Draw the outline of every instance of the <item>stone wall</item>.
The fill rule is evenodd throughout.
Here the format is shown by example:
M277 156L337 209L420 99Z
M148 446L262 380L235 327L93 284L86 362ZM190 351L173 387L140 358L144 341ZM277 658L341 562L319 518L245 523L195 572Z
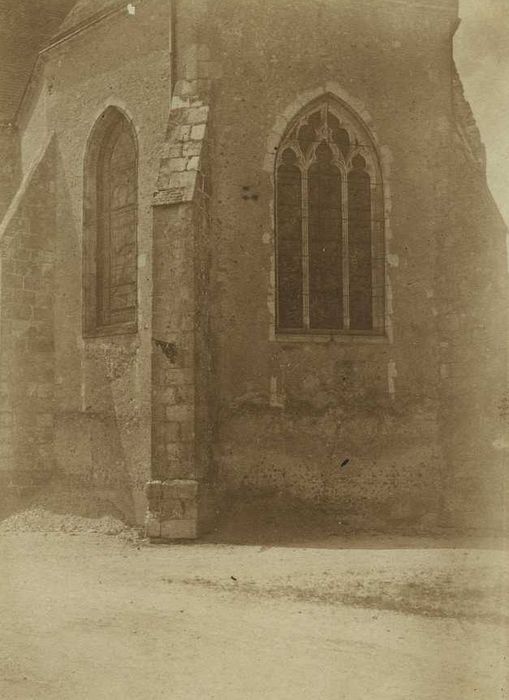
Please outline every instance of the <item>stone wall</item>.
M350 521L362 524L419 522L428 525L452 522L451 493L444 490L461 457L451 447L449 424L444 418L452 399L444 388L444 352L454 364L443 344L443 302L463 287L472 265L487 271L494 249L502 262L505 258L495 213L475 219L480 241L492 237L490 248L475 247L477 259L461 254L452 277L443 268L444 229L453 227L449 239L460 238L463 224L451 214L450 200L460 194L462 216L473 218L466 194L474 187L485 203L489 197L484 179L449 156L461 118L476 158L483 154L461 109L452 52L452 38L457 22L457 4L395 3L292 3L228 2L215 3L213 18L209 14L197 33L203 39L198 51L213 66L221 64L222 74L216 71L211 100L213 120L209 133L212 192L210 205L211 287L210 297L212 370L213 459L220 489L244 499L251 491L333 505ZM384 174L386 245L386 338L338 338L282 340L274 333L273 155L289 120L314 97L328 93L341 98L365 121L377 144ZM462 314L471 314L470 326L463 328L459 345L465 353L478 310L465 299ZM489 386L501 375L500 343L491 346ZM484 375L478 363L469 368L480 382ZM496 274L503 299L504 273L498 266ZM476 432L477 449L486 442L486 433Z
M20 144L26 176L5 229L2 257L2 428L9 437L3 449L5 470L14 468L19 482L51 471L70 493L92 492L131 522L143 522L148 497L147 534L154 539L194 537L207 525L215 491L240 500L255 494L330 506L347 522L364 527L481 523L505 486L503 426L507 343L505 228L488 193L480 159L482 151L460 95L452 56L452 38L457 20L457 3L280 0L191 0L177 5L170 32L170 3L148 0L134 3L135 12L120 10L50 50L32 88L33 102L24 112ZM277 337L274 320L274 160L281 136L298 111L319 95L332 95L349 105L372 136L383 174L385 246L385 333L381 336ZM97 119L111 105L123 110L134 126L139 149L138 272L138 331L130 334L84 338L82 326L83 173L88 140ZM47 154L34 164L34 152Z
M251 491L332 504L353 522L368 524L425 519L438 521L444 458L439 439L439 351L432 297L434 293L433 268L436 261L436 229L440 212L447 206L436 187L440 135L451 134L451 38L455 20L454 3L430 10L419 4L395 5L391 3L299 3L228 2L215 3L214 13L202 27L202 37L208 37L209 61L222 63L223 76L214 81L210 140L212 194L210 203L212 264L210 296L214 433L214 463L221 488L242 497ZM377 145L384 175L386 244L386 333L384 338L278 339L274 332L273 248L273 155L289 119L314 97L328 92L347 103L367 125Z
M11 125L7 124L0 124L0 156L2 163L2 167L0 171L0 222L6 212L19 184L21 172L20 163L20 148L19 135L17 129Z
M210 260L209 241L207 144L209 123L209 76L202 66L194 73L199 52L193 37L194 21L187 15L178 26L186 37L187 59L179 67L169 117L166 142L163 147L154 205L152 408L152 480L147 487L148 502L147 533L153 540L195 537L208 526L212 491L210 468L211 428L209 409L209 315L208 281Z
M170 91L169 31L169 3L150 0L136 5L135 14L130 14L127 8L74 35L48 51L31 91L34 101L23 109L22 140L25 167L29 167L32 157L49 133L54 132L55 146L54 174L56 211L54 224L55 266L54 316L55 320L55 379L54 454L59 476L59 486L66 495L61 502L71 502L72 498L100 500L103 509L120 514L130 522L143 523L146 509L144 490L151 472L152 238L152 199L167 122ZM87 145L96 121L109 106L116 106L128 116L136 133L139 157L138 224L138 333L84 339L82 324L82 257L84 168ZM46 200L41 197L40 206L44 207Z
M7 486L22 491L46 482L53 477L55 470L54 444L54 313L55 215L55 147L53 142L47 144L30 173L26 176L16 197L12 202L0 230L0 328L1 414L0 480L3 488Z

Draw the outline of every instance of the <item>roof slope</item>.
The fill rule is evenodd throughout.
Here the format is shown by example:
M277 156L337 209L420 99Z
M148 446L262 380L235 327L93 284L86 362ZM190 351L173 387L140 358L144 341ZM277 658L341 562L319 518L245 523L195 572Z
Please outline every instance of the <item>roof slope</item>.
M39 52L48 42L58 28L76 0L0 0L0 123L11 122L14 118L27 83Z
M64 35L76 29L82 25L87 23L91 18L105 14L114 9L128 5L128 0L77 0L72 8L59 28L57 33L57 37Z

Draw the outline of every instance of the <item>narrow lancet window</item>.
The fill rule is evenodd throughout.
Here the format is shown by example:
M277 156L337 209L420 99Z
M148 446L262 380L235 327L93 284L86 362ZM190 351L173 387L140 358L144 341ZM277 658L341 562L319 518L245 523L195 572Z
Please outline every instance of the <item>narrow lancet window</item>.
M137 152L135 139L131 124L120 111L112 108L101 116L91 142L86 175L85 246L85 298L87 306L85 317L86 330L90 332L116 332L135 329L137 316Z

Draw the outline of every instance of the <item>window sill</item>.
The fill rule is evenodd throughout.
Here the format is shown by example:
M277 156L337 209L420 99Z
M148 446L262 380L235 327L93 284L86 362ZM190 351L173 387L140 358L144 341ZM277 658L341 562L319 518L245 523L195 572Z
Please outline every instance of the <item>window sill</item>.
M314 343L365 344L389 344L390 342L386 334L350 332L306 333L276 332L271 340L281 343Z
M84 339L91 339L101 337L106 337L120 335L132 335L137 334L138 328L136 323L127 323L113 326L97 328L93 330L86 331L82 334Z

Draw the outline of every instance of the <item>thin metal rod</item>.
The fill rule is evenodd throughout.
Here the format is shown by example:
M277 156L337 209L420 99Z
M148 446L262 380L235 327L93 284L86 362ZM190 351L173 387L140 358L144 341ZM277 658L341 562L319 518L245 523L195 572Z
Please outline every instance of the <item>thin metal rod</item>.
M303 170L301 179L302 185L301 193L302 203L302 262L303 284L303 324L305 329L310 329L309 287L310 283L309 262L309 218L308 195L308 175L307 170Z
M350 327L349 288L349 218L348 183L348 176L346 170L341 169L341 183L342 191L341 195L342 201L342 289L343 293L342 297L343 313L343 328L347 331Z

